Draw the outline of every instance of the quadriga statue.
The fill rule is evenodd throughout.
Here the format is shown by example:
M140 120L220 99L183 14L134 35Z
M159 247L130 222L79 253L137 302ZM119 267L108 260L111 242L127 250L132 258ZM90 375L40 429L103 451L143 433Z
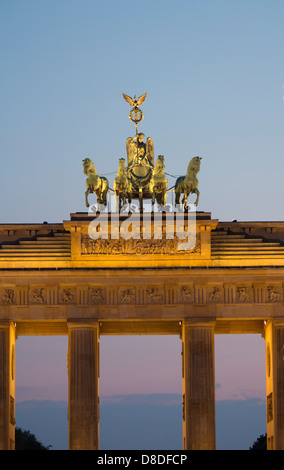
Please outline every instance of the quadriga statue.
M197 195L195 203L196 207L198 205L200 193L198 189L198 180L196 175L200 170L200 166L202 157L197 156L192 158L188 165L187 172L186 176L182 176L177 179L175 185L175 202L176 206L180 204L180 197L183 192L184 196L182 200L182 203L186 208L188 196L192 193L194 193Z

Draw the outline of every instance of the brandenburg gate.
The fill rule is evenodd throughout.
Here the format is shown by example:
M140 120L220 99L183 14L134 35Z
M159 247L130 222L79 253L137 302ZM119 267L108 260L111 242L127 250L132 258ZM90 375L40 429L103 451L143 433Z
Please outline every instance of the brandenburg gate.
M68 367L69 395L68 399L69 449L99 449L99 340L101 335L178 335L182 343L183 420L183 448L190 450L215 449L215 409L214 334L261 334L266 345L267 445L271 450L284 448L284 222L223 222L212 218L210 212L194 212L194 233L188 232L193 213L186 204L187 197L194 192L199 197L197 175L201 161L200 156L192 159L185 177L177 179L175 187L175 206L180 210L170 213L166 204L167 181L165 177L163 156L159 156L154 166L153 141L149 138L144 145L144 134L137 134L137 123L144 117L139 107L144 96L131 101L132 109L130 117L136 126L136 136L127 140L127 167L125 159L119 159L119 168L112 190L117 202L116 211L109 210L105 196L110 192L107 178L98 176L91 159L85 158L83 164L87 178L86 205L89 206L88 195L95 192L97 199L96 210L71 214L70 219L56 224L1 224L0 230L0 450L15 449L15 385L16 337L23 335L68 335ZM187 240L194 234L194 243L188 247L186 240L179 240L175 230L180 224L188 234ZM146 212L142 204L148 199L158 204L159 210ZM139 202L137 212L130 206L135 199ZM182 191L185 199L180 205L179 196Z

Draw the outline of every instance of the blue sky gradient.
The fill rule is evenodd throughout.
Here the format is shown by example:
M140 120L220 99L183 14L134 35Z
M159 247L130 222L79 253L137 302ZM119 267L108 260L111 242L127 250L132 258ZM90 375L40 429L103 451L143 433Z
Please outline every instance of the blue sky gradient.
M131 96L149 92L143 107L145 116L140 128L154 139L155 155L164 154L167 172L175 175L184 174L189 159L197 154L203 157L199 179L201 194L199 210L211 211L220 220L281 220L281 201L283 197L282 175L283 171L284 67L282 56L284 33L282 25L284 5L276 0L269 2L259 0L241 1L145 1L138 6L130 1L96 1L52 0L40 2L29 0L22 2L1 0L0 5L1 63L1 144L2 166L0 192L2 204L1 222L22 222L61 221L72 212L85 210L84 199L85 181L82 170L82 157L91 156L99 173L117 172L118 158L125 155L125 139L135 131L128 118L129 107L122 98L122 91Z

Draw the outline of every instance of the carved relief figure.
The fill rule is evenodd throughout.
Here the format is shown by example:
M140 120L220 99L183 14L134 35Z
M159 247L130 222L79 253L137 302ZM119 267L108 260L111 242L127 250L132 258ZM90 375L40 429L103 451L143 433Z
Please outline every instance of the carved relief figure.
M2 295L1 297L2 303L6 305L13 304L14 302L14 291L11 289L6 289Z
M44 289L42 288L32 290L32 298L33 302L42 304L44 301L43 293Z
M219 288L215 287L214 287L212 292L210 292L209 296L209 300L212 301L216 301L220 299L221 290Z
M248 290L248 288L244 287L239 287L238 289L239 301L242 302L248 302L250 300L250 296Z
M105 299L104 293L102 288L90 288L90 303L93 304L100 304L104 303Z
M149 302L152 303L159 303L162 301L163 297L159 292L159 289L157 288L149 288L151 289L147 289L148 299Z
M193 294L192 290L188 287L186 286L182 286L180 290L182 299L186 301L191 301L193 298Z
M74 295L71 291L71 289L63 289L62 298L63 302L69 304L74 302Z
M169 239L167 240L134 240L133 253L140 254L171 254L176 253L176 249L174 240Z
M120 302L123 303L132 303L135 299L135 290L132 288L128 289L126 289L122 291L120 298Z
M276 291L273 287L274 286L270 286L267 288L268 296L269 301L273 302L277 302L280 301L281 295L280 297L280 293Z

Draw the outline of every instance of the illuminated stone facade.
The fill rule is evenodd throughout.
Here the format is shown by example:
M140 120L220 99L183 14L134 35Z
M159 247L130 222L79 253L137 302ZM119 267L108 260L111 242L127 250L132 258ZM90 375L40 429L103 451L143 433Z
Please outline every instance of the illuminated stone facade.
M71 214L71 219L60 224L30 224L0 225L0 398L0 449L14 449L16 336L25 335L68 335L69 411L69 449L99 449L99 339L101 335L138 334L172 334L180 336L182 343L183 410L184 449L215 449L215 389L214 366L214 334L254 333L263 335L266 341L267 413L268 448L273 449L284 449L284 365L283 358L284 336L284 222L235 222L227 223L212 219L210 213L197 212L196 246L189 251L177 250L176 240L163 238L159 240L92 240L87 236L91 218L86 214ZM162 219L163 234L165 233L166 215ZM105 220L110 223L110 214L104 214Z

